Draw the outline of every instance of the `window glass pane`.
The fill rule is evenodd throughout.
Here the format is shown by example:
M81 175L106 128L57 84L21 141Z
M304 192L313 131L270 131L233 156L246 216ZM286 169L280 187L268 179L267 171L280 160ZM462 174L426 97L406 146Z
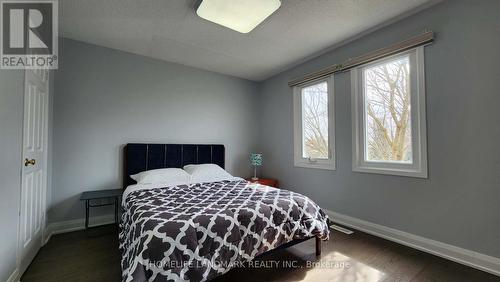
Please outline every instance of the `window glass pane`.
M366 161L376 161L393 162L412 163L410 88L410 61L408 55L371 67L363 69L363 78L365 121L365 157Z
M326 81L321 83L303 88L301 92L302 110L302 154L303 158L329 159L328 137L328 86Z

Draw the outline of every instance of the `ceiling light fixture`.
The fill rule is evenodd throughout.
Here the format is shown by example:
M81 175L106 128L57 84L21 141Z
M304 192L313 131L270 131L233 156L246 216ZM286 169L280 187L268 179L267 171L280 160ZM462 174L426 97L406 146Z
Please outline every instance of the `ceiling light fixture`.
M196 11L197 15L204 19L226 27L242 33L247 33L252 30L278 9L281 5L281 0L201 0L198 4Z

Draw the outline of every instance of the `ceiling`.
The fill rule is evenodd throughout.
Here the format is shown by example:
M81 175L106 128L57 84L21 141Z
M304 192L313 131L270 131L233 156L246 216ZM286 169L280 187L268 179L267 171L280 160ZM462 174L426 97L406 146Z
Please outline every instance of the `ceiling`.
M428 6L432 0L283 0L280 8L260 25L247 35L239 33L199 18L194 11L195 0L59 0L60 35L72 39L172 62L256 81L263 80L324 51L332 46L340 44L353 37L404 15Z

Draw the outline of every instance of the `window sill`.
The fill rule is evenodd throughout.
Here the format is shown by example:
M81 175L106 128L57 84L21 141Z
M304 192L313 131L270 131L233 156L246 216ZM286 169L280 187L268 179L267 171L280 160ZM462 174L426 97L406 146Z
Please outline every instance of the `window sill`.
M402 169L394 168L380 168L360 166L354 166L352 170L355 172L369 173L376 174L388 175L401 176L427 179L428 175L427 170L413 169L406 169L400 168Z
M300 162L295 162L294 165L294 167L308 168L313 169L332 170L336 170L335 164L329 163L318 163Z

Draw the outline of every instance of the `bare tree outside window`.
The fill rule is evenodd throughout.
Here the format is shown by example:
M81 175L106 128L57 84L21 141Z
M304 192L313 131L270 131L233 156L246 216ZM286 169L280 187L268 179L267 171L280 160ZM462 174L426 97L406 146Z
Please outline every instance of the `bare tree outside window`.
M410 62L409 57L401 57L395 60L368 68L363 71L365 99L366 145L365 143L366 157L367 161L391 161L412 163L411 126L410 79Z
M328 136L328 85L325 81L302 89L302 118L303 134L302 138L303 150L303 158L329 159Z

